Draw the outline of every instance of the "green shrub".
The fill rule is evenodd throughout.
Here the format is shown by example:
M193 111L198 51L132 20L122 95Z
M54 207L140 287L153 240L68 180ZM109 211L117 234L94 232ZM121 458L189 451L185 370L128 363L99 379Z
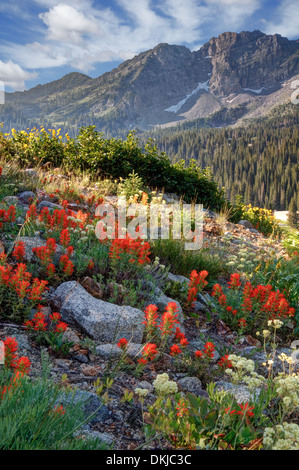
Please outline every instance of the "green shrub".
M289 256L298 256L299 252L299 233L298 231L294 231L292 232L288 231L288 233L284 236L286 237L282 240L282 244L284 248L287 252Z
M85 172L102 179L109 178L128 178L133 171L138 171L138 175L147 187L164 189L165 191L178 193L188 202L195 201L213 209L219 209L226 203L223 190L218 188L209 170L199 168L193 159L187 168L183 160L173 165L165 153L159 153L150 140L142 149L133 133L129 133L125 141L114 139L105 139L95 130L95 126L82 127L76 139L69 139L68 135L66 143L56 130L47 132L43 129L27 133L23 131L18 132L14 131L8 138L9 145L10 159L15 159L24 167L41 165L47 163L53 166L61 166L75 173ZM2 140L4 135L0 133Z
M132 197L136 194L143 190L144 186L144 184L142 180L137 173L133 170L133 172L129 174L128 178L123 179L119 185L119 187L118 194L127 198Z

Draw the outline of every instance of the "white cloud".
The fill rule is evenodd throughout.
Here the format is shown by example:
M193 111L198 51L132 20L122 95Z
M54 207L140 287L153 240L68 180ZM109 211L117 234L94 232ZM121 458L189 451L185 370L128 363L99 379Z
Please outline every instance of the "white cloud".
M297 39L299 35L299 5L298 0L284 0L278 9L277 14L277 21L272 21L264 20L265 25L264 30L267 34L273 34L277 33L289 38L293 38Z
M63 4L61 4L52 8L47 12L39 15L42 20L48 27L48 31L47 38L50 40L68 42L75 44L82 43L83 35L87 34L89 35L94 34L100 36L101 34L101 29L97 21L93 17L89 18L71 6Z
M246 19L250 18L253 13L261 7L262 0L206 0L206 3L209 9L209 13L216 19L217 28L222 27L222 33L226 29L231 31L234 29L238 29L243 26Z
M0 60L0 79L4 84L5 88L8 87L12 88L13 90L17 90L21 91L25 89L25 81L33 79L37 77L37 74L35 73L28 72L22 69L19 65L12 62L11 60L6 63Z
M34 3L44 10L39 16L40 24L32 43L24 44L4 44L1 49L6 55L25 69L37 69L64 66L69 66L86 73L93 69L97 63L112 61L125 60L162 42L173 44L185 44L193 50L199 47L206 35L212 36L225 30L235 30L242 27L246 21L260 5L263 0L117 0L111 1L111 7L103 7L100 2L89 0L35 0Z

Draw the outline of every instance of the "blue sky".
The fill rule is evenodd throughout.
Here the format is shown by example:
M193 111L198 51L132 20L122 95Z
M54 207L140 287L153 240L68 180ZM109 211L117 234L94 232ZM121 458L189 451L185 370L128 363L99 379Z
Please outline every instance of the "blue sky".
M109 0L94 1L90 0L16 0L10 3L0 1L0 81L4 82L6 91L22 90L57 79L72 71L77 71L95 77L115 67L125 60L162 42L187 46L192 50L196 50L213 36L217 36L225 31L260 30L268 34L278 33L291 39L297 39L299 35L299 0Z

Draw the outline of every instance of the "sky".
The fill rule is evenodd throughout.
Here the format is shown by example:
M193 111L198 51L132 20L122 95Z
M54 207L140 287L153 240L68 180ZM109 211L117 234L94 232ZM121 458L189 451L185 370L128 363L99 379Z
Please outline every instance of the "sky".
M116 67L124 61L163 42L168 44L185 45L191 50L197 50L212 37L227 31L237 32L259 30L267 34L280 34L290 39L299 39L299 0L109 0L94 1L90 0L15 0L9 3L0 0L0 87L3 83L6 91L20 91L58 79L69 72L81 72L94 78Z

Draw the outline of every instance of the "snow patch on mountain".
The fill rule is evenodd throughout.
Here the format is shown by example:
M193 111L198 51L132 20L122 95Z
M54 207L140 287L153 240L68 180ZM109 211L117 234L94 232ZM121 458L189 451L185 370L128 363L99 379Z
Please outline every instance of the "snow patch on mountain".
M164 111L176 113L179 111L186 102L189 99L193 96L200 90L202 90L209 91L209 87L208 84L209 80L205 81L207 82L199 83L198 86L194 90L183 99L176 104L164 110Z
M263 87L259 89L254 90L256 89L245 88L241 88L245 91L249 91L253 92L257 94L260 94L263 90L264 89L266 88L264 87Z

